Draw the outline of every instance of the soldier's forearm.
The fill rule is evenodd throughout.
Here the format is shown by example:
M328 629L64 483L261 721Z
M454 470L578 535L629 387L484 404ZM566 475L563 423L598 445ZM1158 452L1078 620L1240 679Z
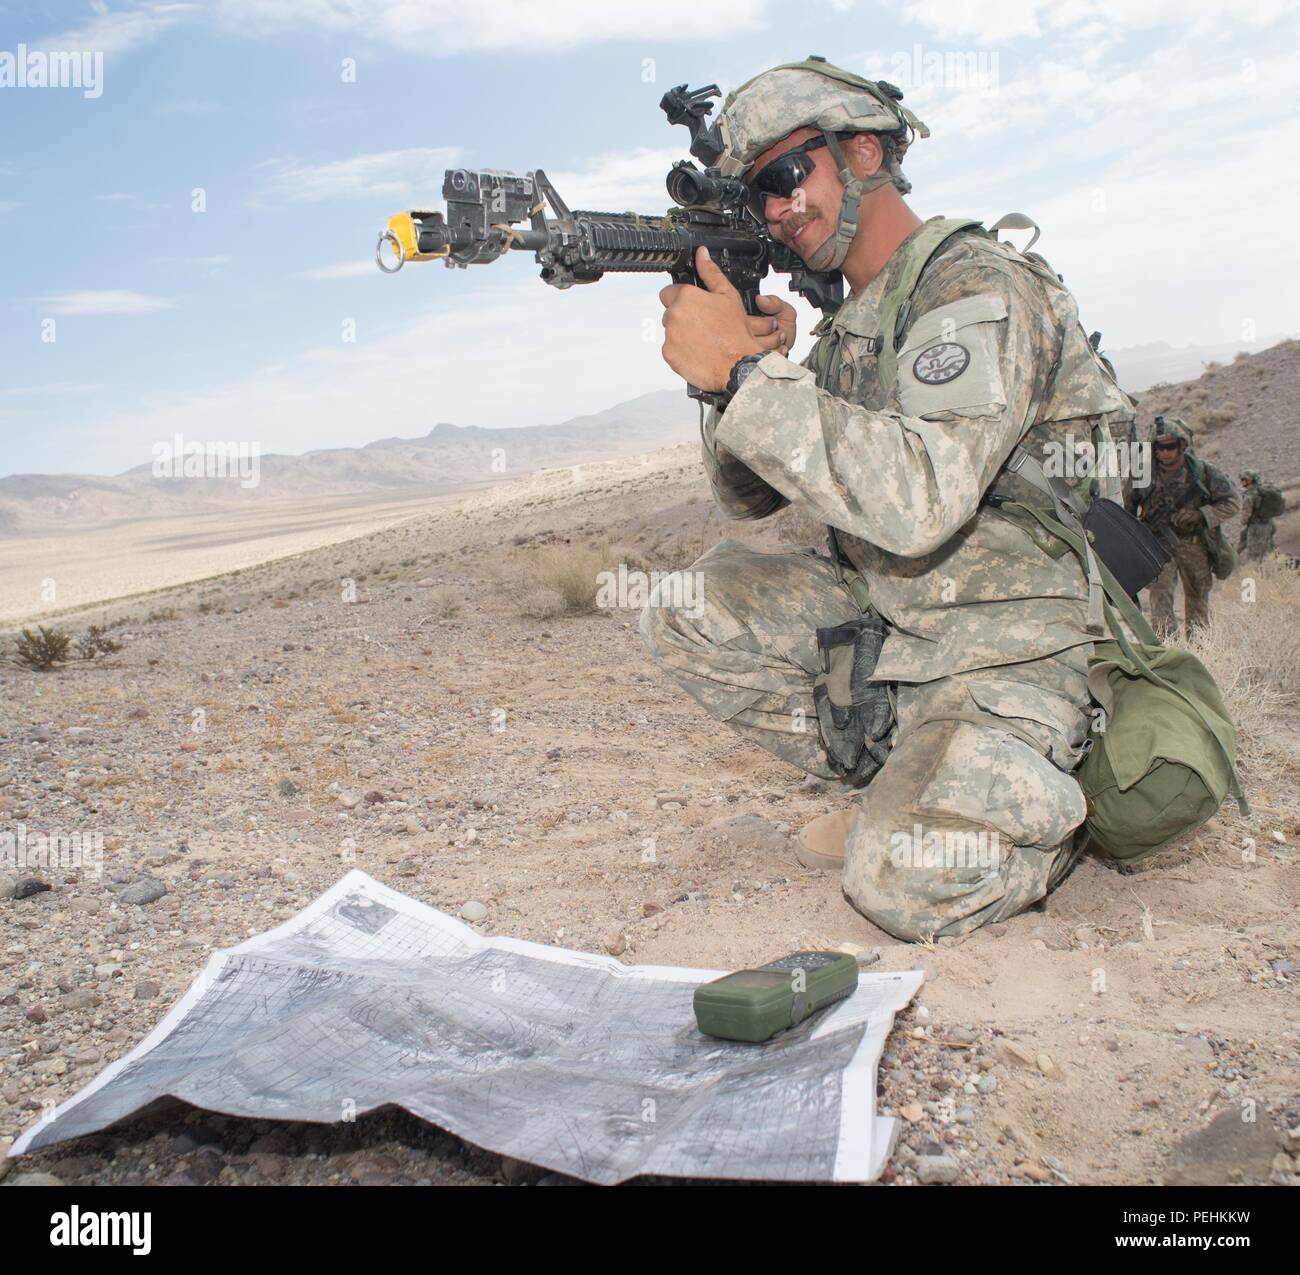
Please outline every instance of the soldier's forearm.
M789 503L787 499L751 470L748 466L725 450L719 450L714 439L715 428L720 415L716 407L711 409L701 427L703 457L716 504L728 518L759 520L779 511Z

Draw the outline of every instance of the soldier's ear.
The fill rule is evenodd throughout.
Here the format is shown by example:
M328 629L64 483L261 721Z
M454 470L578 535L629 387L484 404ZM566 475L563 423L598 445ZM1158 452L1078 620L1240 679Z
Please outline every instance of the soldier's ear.
M847 148L845 156L851 158L855 175L863 178L875 175L882 167L884 159L883 143L876 134L864 132L855 134L841 144Z

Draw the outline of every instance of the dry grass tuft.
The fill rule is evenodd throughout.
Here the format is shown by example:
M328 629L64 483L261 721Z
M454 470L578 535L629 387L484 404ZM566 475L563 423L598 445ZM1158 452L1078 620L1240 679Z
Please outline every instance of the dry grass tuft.
M1275 556L1262 563L1246 563L1214 591L1210 625L1182 644L1200 658L1218 682L1238 734L1238 754L1244 770L1258 780L1276 779L1297 764L1293 733L1296 709L1300 707L1300 591L1300 573Z

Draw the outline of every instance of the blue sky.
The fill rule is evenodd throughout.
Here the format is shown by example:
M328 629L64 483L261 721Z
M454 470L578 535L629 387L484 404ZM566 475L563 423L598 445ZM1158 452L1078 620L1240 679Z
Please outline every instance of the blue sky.
M573 0L465 6L332 0L213 0L209 3L0 3L0 54L27 48L102 52L102 94L71 88L0 87L0 220L6 278L0 320L0 472L112 473L148 460L152 443L165 438L256 442L264 452L362 444L384 436L422 434L439 421L490 426L553 422L678 382L659 356L657 275L615 279L561 293L542 285L527 253L464 272L417 264L388 279L370 263L375 237L390 212L437 203L445 166L545 168L571 206L663 211L663 173L685 150L686 131L667 126L657 100L674 83L733 85L766 66L816 51L851 69L896 80L935 134L907 157L917 212L984 217L1023 210L1044 227L1038 247L1076 290L1085 326L1102 328L1113 349L1151 341L1214 343L1295 331L1296 234L1300 20L1282 4L1158 0L1009 0L770 3L748 0L622 6Z

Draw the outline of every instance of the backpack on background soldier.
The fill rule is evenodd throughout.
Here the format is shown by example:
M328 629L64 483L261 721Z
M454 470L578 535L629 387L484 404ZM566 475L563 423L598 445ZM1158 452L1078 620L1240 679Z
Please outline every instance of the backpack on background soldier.
M1262 520L1268 520L1276 518L1285 513L1287 507L1284 493L1275 486L1257 483L1258 491L1257 519Z

